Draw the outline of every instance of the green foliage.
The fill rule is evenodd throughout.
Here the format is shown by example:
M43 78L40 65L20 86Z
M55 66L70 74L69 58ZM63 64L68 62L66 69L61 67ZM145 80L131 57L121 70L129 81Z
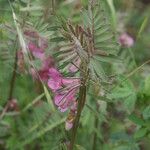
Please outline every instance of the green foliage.
M144 93L148 96L150 96L150 76L148 76L145 80Z
M119 81L118 86L114 87L110 94L108 94L108 97L116 100L123 100L124 105L126 109L126 110L130 111L134 111L133 110L135 106L136 98L136 92L133 85L131 81L123 77L120 77L118 81Z
M71 131L66 131L64 126L66 118L68 112L62 113L58 111L53 102L53 96L47 87L47 83L41 83L33 80L29 72L29 68L33 65L37 70L41 68L41 62L36 59L31 61L28 51L27 44L29 39L24 35L24 31L28 30L38 32L40 36L48 40L48 47L45 51L46 55L53 55L57 67L65 77L80 77L84 74L83 69L86 65L89 73L88 79L91 79L87 84L87 95L84 109L81 115L77 138L75 143L75 150L110 150L141 150L139 149L149 150L150 128L150 73L149 64L145 63L140 69L136 70L137 67L150 58L149 49L150 30L148 25L150 10L149 5L145 5L143 0L133 3L133 0L126 1L112 0L84 0L80 1L76 0L38 0L34 1L28 0L10 0L10 5L8 1L0 0L0 37L1 41L0 48L0 149L5 150L32 150L36 149L49 150L66 150L71 137ZM134 38L135 42L134 46L130 48L123 47L119 50L118 38L115 34L120 34L127 31ZM20 72L18 68L14 70L16 52L23 49L26 54L25 72ZM13 91L12 98L17 101L16 109L6 109L10 101L8 100L11 87L11 81L14 71L16 74ZM74 74L68 72L68 67L76 63L79 58L82 63L78 66L78 71Z

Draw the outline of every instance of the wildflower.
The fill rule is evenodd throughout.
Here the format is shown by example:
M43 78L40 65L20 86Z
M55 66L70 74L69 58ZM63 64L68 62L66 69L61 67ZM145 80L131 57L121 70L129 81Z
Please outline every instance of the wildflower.
M57 105L60 110L60 111L64 112L65 111L72 106L73 106L73 105L75 101L76 93L78 89L78 88L80 85L80 81L79 79L65 78L64 78L58 70L54 68L50 68L49 71L49 75L50 79L48 81L48 85L50 89L54 92L54 101L56 105Z
M53 67L54 65L54 60L51 56L45 57L47 56L43 57L43 59L41 61L42 65L39 71L38 70L39 77L40 75L41 80L47 82L47 81L49 77L49 68Z
M70 130L73 126L74 122L77 112L77 103L75 100L73 107L71 108L65 123L65 128L66 130Z
M7 104L9 112L10 111L19 111L19 108L17 99L13 98L9 100Z
M125 33L121 34L121 36L119 37L119 41L122 46L127 47L132 47L134 43L134 41L132 37L126 33Z
M30 72L34 79L38 79L40 77L41 80L43 81L47 81L49 76L48 77L49 69L50 67L54 66L54 61L52 57L50 56L46 57L45 53L43 49L36 46L33 42L29 42L28 47L30 51L34 57L40 59L41 63L41 68L38 70L37 71L33 68L30 69Z
M68 131L69 130L73 127L73 123L71 122L66 121L65 125L65 129Z
M45 57L44 50L36 46L33 42L29 42L28 46L29 50L32 54L33 56L37 58L42 59Z

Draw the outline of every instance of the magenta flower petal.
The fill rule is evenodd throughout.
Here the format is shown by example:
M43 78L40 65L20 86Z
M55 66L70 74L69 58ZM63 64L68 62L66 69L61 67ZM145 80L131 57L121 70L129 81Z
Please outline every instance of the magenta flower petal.
M61 85L61 84L62 83L56 80L50 79L48 81L48 87L54 91L58 90L63 87Z
M59 95L61 94L57 95L54 97L54 101L57 106L59 106L61 101L62 101L62 100L64 96L65 95Z
M64 78L62 80L62 84L68 86L66 85L73 84L79 84L80 82L80 80L78 79Z
M54 66L54 59L50 56L43 58L42 63L42 70L50 70L48 69Z
M58 107L58 109L62 112L64 112L68 110L68 107L62 108L64 107Z
M75 93L76 92L72 91L67 94L61 94L55 95L54 100L55 104L58 106L61 111L65 111L72 105L75 98L74 99Z
M44 69L43 70L39 70L38 72L40 77L42 81L48 81L49 76L48 75L48 70Z
M45 57L44 50L40 48L39 48L32 42L31 41L28 45L28 47L30 51L33 55L33 56L37 58L42 59Z
M119 41L122 46L126 47L130 47L134 45L134 41L132 37L126 33L124 33L119 37Z
M76 112L77 110L77 101L74 101L70 109L71 111Z
M49 76L52 78L57 80L58 78L58 80L62 78L62 76L58 70L52 67L52 68L49 69Z
M73 127L73 123L71 122L66 121L65 124L65 128L67 131L71 129Z

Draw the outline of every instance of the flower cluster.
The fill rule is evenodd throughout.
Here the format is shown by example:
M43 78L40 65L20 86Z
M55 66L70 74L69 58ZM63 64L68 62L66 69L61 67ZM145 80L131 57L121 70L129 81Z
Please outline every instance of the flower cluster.
M48 87L53 91L54 95L54 101L55 103L62 112L66 111L67 109L73 107L74 105L75 102L76 104L76 94L80 85L80 80L77 78L67 78L63 77L61 73L56 69L54 68L50 68L49 71L49 75L50 79L48 81ZM75 108L71 108L73 109Z
M45 51L48 47L48 43L47 39L44 39L46 38L40 36L37 32L33 31L28 31L28 30L23 33L29 38L28 47L28 48L31 53L33 57L33 59L39 59L41 61L41 65L40 69L36 70L32 67L31 69L30 67L30 72L34 79L39 79L39 78L43 81L47 82L48 78L49 78L48 74L49 70L50 67L54 66L54 59L49 55L47 56Z
M124 47L132 47L134 45L134 41L132 37L126 33L124 33L120 35L119 40L120 44Z
M40 68L38 70L34 70L36 69L32 67L30 69L30 73L34 79L39 80L39 79L43 81L48 84L48 86L51 90L53 94L54 98L54 102L55 104L61 112L65 112L69 109L70 111L66 120L66 124L65 126L66 130L68 130L72 128L76 114L77 110L77 104L76 95L80 86L80 80L79 78L69 77L64 77L59 71L56 67L54 63L54 59L49 55L47 56L45 51L48 47L48 43L46 39L42 37L40 37L38 33L33 31L25 31L24 33L26 36L28 40L28 49L31 55L33 60L36 59L40 60L41 64ZM69 72L73 73L77 72L81 62L79 58L77 58L68 68ZM23 60L23 56L20 54L23 54L19 52L17 57L21 59L19 60Z
M70 109L70 111L66 121L66 125L65 126L66 130L70 130L73 126L74 120L76 116L77 108L76 94L79 88L80 84L80 79L78 78L69 78L63 77L63 76L56 68L52 67L49 69L49 73L48 86L52 91L54 95L54 102L55 104L61 112L65 112L66 110Z

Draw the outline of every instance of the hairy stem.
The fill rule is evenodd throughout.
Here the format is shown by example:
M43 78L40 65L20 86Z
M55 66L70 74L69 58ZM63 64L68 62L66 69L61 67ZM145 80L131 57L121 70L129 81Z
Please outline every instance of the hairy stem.
M73 150L74 146L77 133L78 125L79 127L79 122L82 110L83 110L84 105L86 97L86 86L84 85L80 87L79 100L78 102L77 115L75 119L74 125L72 130L72 134L70 146L69 150Z

